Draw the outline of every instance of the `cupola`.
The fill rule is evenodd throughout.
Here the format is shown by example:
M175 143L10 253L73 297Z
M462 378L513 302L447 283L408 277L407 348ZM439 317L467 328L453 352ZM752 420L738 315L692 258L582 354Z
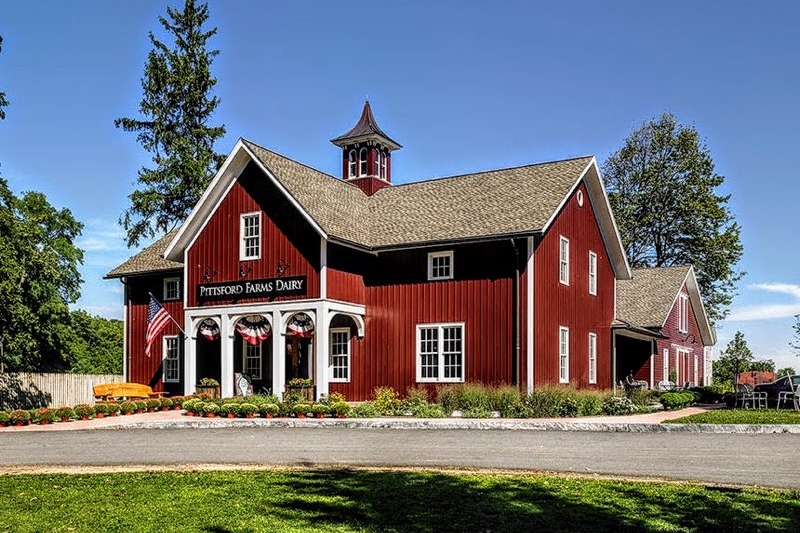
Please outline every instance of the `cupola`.
M377 125L368 100L366 100L360 118L357 123L350 131L331 140L332 143L342 148L342 179L357 186L367 195L372 195L380 189L391 184L391 152L403 147L386 135Z

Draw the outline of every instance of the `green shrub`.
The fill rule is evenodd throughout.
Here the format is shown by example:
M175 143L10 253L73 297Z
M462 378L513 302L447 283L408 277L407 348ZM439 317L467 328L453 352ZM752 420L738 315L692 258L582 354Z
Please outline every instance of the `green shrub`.
M160 400L156 398L152 398L145 401L146 402L146 406L148 410L155 411L159 409L160 405Z
M543 386L536 389L527 395L524 401L525 415L536 418L550 418L568 416L575 416L578 411L577 393L573 388L565 386Z
M375 418L381 415L380 414L373 401L365 401L353 407L350 412L350 416L356 418Z
M226 402L220 406L219 413L222 415L231 415L236 416L239 411L240 404L232 402Z
M96 414L100 414L104 415L109 414L110 410L108 404L104 403L99 403L94 406L95 415Z
M349 405L344 401L336 401L330 405L330 412L337 416L345 416L349 413L351 409Z
M484 408L478 407L474 407L461 411L461 416L464 418L491 418L492 414L492 411Z
M175 404L175 402L173 399L164 397L159 399L159 406L158 404L159 409L164 410L171 410Z
M305 415L309 413L311 405L304 403L297 403L295 404L294 404L292 409L293 409L294 414L298 415Z
M254 415L259 412L258 406L252 403L245 402L238 405L238 414L245 416L250 415Z
M56 409L56 416L59 420L63 420L75 418L75 413L72 407L67 406L63 406Z
M637 409L636 405L628 398L624 396L609 396L603 401L602 408L603 413L607 415L625 415L635 413Z
M441 385L436 388L437 395L436 402L447 416L450 416L454 410L458 409L458 400L457 387L453 385Z
M674 392L667 392L661 395L660 401L666 410L676 410L690 405L695 402L695 393L688 391L678 391Z
M116 402L109 402L105 404L108 410L108 414L113 415L111 416L118 414L120 411L120 404Z
M10 412L8 423L13 425L14 424L25 424L29 422L31 418L30 414L27 410L23 409L17 409Z
M594 416L601 415L603 411L603 401L606 396L604 393L596 391L584 391L577 397L578 405L577 416Z
M0 411L0 427L8 423L10 417L10 413L6 411Z
M629 399L638 407L646 407L651 405L656 400L654 395L658 395L657 391L652 391L648 389L631 389L626 391L625 392L625 396Z
M211 402L202 402L202 408L203 412L208 415L208 414L215 415L220 412L220 407L218 404Z
M147 402L144 400L136 400L135 403L137 412L138 411L143 411L147 409Z
M403 414L409 414L412 416L419 416L417 413L422 410L426 409L429 404L427 390L422 388L413 388L407 390L406 397L402 400L400 409Z
M258 406L259 413L263 415L267 414L276 415L279 413L279 405L276 403L263 403Z
M120 405L121 411L124 413L132 413L136 411L137 407L135 402L131 401L123 401Z
M35 417L38 422L52 422L56 420L56 415L54 411L48 408L40 408L35 411L36 413Z
M479 414L485 412L491 413L493 406L493 401L491 389L479 383L464 383L456 387L458 409L464 412L469 412Z
M95 408L93 405L85 404L79 404L74 407L74 412L76 416L80 418L89 417L95 414Z
M401 414L401 402L397 392L391 387L379 387L374 390L374 405L379 414L385 416L396 416Z
M494 410L498 411L503 418L514 418L523 416L524 411L524 407L519 390L513 386L504 385L500 386L493 390L493 404Z
M440 405L429 403L427 403L423 406L418 406L413 416L420 418L442 418L446 415Z
M311 411L315 416L322 415L327 415L329 412L329 406L318 402L311 405Z

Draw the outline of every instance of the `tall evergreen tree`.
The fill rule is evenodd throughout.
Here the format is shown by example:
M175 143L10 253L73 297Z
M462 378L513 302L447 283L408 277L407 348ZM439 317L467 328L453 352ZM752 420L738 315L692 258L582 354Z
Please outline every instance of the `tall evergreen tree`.
M225 134L224 126L209 127L208 122L220 102L219 98L210 94L217 80L210 73L211 64L219 50L207 50L208 40L217 33L217 28L203 29L210 13L207 4L197 5L195 0L185 0L183 10L167 7L168 18L159 17L159 22L174 41L173 48L169 47L149 32L149 38L153 46L148 56L142 81L143 97L139 109L140 118L117 118L113 124L125 131L137 133L137 139L144 149L153 154L154 168L143 167L138 173L138 188L129 196L131 203L118 221L126 229L128 246L136 246L143 239L167 232L183 221L195 204L224 158L213 150L214 142Z
M651 267L693 264L709 318L713 322L724 318L735 294L735 283L745 274L735 268L744 251L740 238L740 229L727 205L730 195L719 195L716 190L724 183L724 177L716 173L710 153L695 128L679 124L672 114L664 114L645 123L627 138L623 147L611 155L602 167L608 185L609 198L629 261L635 267Z

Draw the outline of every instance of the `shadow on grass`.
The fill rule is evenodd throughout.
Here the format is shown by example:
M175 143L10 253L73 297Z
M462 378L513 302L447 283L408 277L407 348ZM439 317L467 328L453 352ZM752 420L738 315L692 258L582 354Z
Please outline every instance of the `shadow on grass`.
M409 472L373 472L334 470L297 472L294 481L286 482L284 488L291 495L278 505L273 503L269 512L294 521L301 515L311 528L342 526L373 531L485 531L622 532L651 531L797 531L800 506L796 497L786 501L769 493L736 489L719 490L699 485L679 485L597 481L570 478L468 475Z

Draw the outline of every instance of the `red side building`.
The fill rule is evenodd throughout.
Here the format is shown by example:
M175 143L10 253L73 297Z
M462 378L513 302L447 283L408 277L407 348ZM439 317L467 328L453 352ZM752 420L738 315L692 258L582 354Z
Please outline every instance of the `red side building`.
M528 391L539 385L564 383L583 388L608 389L619 377L613 358L616 282L632 279L595 158L587 157L393 185L391 153L402 147L378 127L368 101L355 128L331 141L341 149L342 177L332 176L240 138L184 224L106 275L121 280L125 288L125 378L176 394L193 393L198 379L210 376L220 381L223 396L235 394L244 374L257 392L264 388L280 395L290 378L308 378L314 383L316 396L338 390L350 400L368 400L376 386L392 386L402 394L409 388L457 382L507 383ZM176 318L156 339L150 359L144 355L150 293Z

